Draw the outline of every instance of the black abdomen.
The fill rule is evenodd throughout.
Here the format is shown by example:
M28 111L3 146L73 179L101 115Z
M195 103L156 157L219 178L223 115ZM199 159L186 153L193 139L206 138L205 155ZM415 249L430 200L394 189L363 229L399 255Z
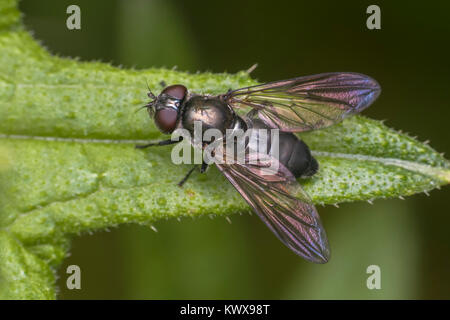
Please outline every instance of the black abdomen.
M318 170L318 163L314 157L311 154L309 147L301 140L297 138L294 134L280 131L279 138L280 142L279 153L279 161L289 169L293 174L296 178L301 177L309 177L315 174Z
M291 171L296 178L301 177L309 177L315 174L319 168L317 160L312 156L309 148L305 143L292 133L279 131L279 141L278 160ZM268 128L261 120L253 119L252 122L252 127L258 129ZM269 143L267 145L269 151L271 147L270 134L268 134Z

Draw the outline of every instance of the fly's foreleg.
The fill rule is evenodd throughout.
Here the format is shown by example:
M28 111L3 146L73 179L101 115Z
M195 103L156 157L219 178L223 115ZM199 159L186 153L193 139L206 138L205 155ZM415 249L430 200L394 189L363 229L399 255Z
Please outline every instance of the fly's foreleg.
M135 148L140 149L142 149L153 146L163 146L168 145L175 144L182 141L183 137L181 137L177 140L171 140L171 139L154 142L148 144L142 145L135 145Z

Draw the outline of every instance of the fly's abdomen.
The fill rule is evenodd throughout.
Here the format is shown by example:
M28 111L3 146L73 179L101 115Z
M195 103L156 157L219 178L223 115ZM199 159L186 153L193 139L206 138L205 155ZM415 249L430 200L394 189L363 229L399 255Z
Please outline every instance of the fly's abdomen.
M283 135L280 134L280 140L286 139L287 140L292 141L291 148L290 157L285 159L281 162L292 172L295 177L309 177L315 174L318 170L318 163L314 157L312 156L309 148L302 140L298 139L295 135L291 133L287 133L283 132ZM287 138L286 134L292 136ZM294 141L291 137L296 138Z
M271 155L278 159L296 178L301 177L309 177L315 174L318 170L318 163L314 157L312 156L309 148L305 143L292 133L279 131L278 140L279 145L278 148L278 154L275 153L276 148L272 144L276 142L271 140L271 133L267 132L267 150L271 150ZM252 122L252 128L257 129L268 129L264 122L258 119L254 119Z

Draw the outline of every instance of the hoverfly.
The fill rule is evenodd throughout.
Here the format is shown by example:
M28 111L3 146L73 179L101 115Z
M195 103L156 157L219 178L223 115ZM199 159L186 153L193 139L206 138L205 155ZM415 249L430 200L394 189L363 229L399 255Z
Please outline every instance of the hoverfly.
M298 255L314 263L324 263L329 260L330 252L326 234L313 203L297 181L297 178L313 176L318 170L319 166L306 144L292 133L321 129L337 123L367 108L380 94L381 88L375 80L365 75L356 73L324 73L268 83L232 90L217 96L190 94L185 86L178 84L165 87L157 97L150 91L147 95L153 100L145 106L161 132L169 134L178 128L184 128L193 133L195 121L201 121L203 129L214 128L224 132L228 129L235 130L240 129L245 131L251 128L279 129L279 154L277 158L269 154L247 153L245 157L259 160L248 163L215 163L219 169L232 184L274 234L288 247ZM135 146L141 148L158 145L169 145L180 141L164 140L158 142ZM260 174L264 168L276 162L278 169L270 174ZM236 108L248 108L251 110L244 116L238 116ZM197 166L194 166L180 183L180 187ZM203 163L200 169L202 173L206 170L207 164ZM210 142L203 141L203 147Z

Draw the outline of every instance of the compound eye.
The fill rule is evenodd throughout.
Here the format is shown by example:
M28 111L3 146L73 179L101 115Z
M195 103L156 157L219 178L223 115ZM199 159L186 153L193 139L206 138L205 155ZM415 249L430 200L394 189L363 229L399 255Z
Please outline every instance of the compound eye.
M177 84L178 85L172 85L165 88L162 92L174 98L179 100L183 100L186 95L187 91L187 89L185 86Z
M154 120L157 126L160 130L162 132L167 134L172 133L175 129L177 121L178 113L175 109L169 108L165 108L157 111L156 111Z

